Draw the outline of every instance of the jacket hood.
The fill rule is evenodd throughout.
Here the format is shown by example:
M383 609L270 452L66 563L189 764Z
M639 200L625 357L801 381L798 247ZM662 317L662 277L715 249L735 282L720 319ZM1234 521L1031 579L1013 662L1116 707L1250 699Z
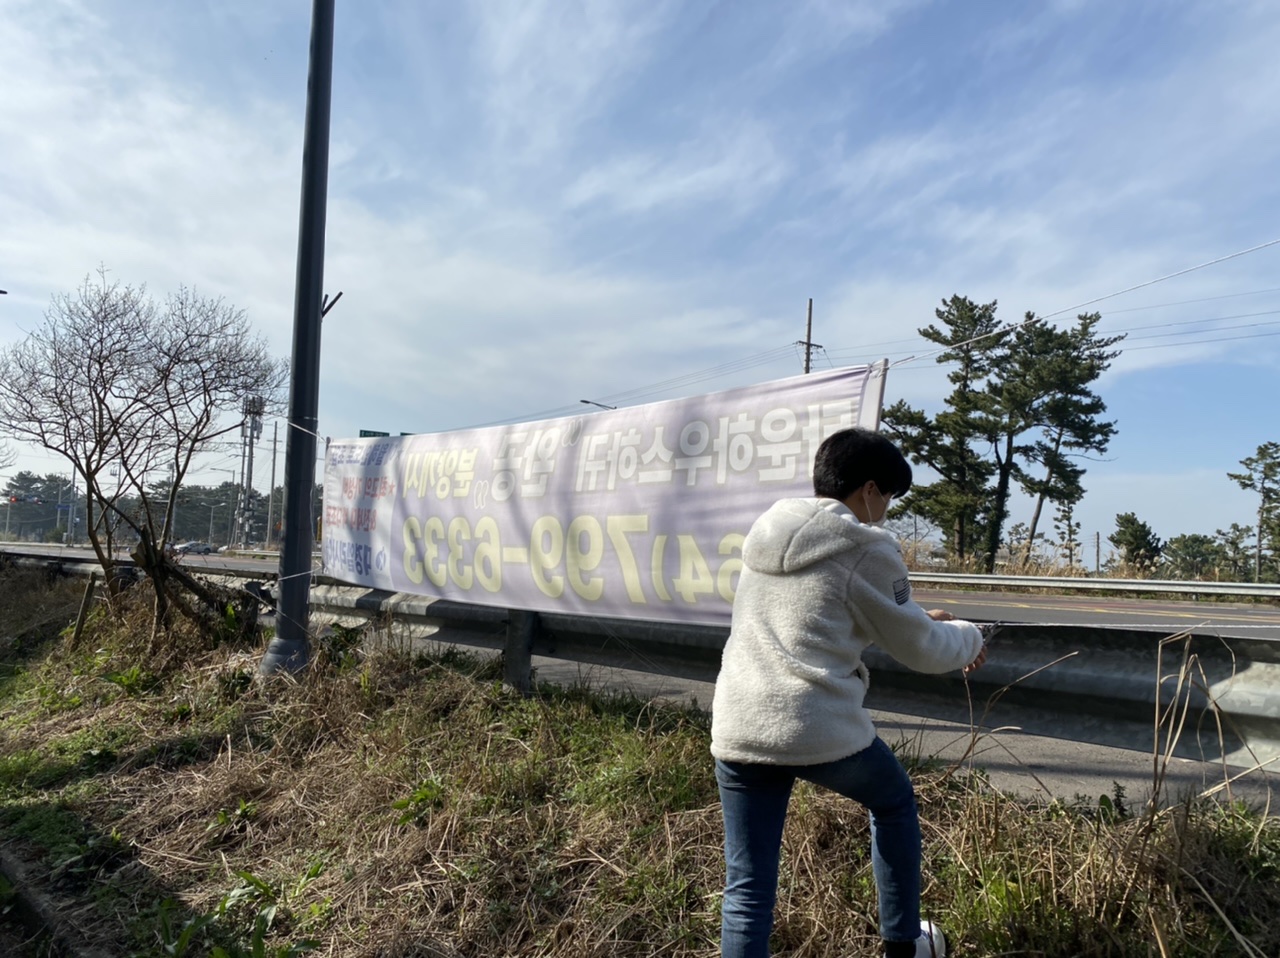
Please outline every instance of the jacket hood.
M796 498L780 500L756 520L744 541L743 562L749 569L769 575L794 572L835 555L863 548L888 534L879 529L861 524L844 503L828 498Z

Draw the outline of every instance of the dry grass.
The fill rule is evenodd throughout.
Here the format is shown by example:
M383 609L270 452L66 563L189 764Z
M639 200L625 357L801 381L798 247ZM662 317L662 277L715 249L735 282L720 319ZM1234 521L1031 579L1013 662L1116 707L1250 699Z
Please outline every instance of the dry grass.
M184 952L203 955L212 944L248 955L256 924L277 950L312 938L318 954L338 956L712 956L717 950L722 835L704 712L568 688L522 697L501 688L497 663L448 650L417 660L383 651L368 657L335 641L302 681L260 687L246 652L180 637L169 660L140 669L127 616L95 619L77 651L58 641L7 660L11 681L0 704L0 829L49 861L65 892L93 904L83 920L122 954L178 954L177 931L190 919L207 919ZM940 768L906 755L915 772L926 835L926 909L946 924L964 955L1280 955L1280 833L1276 823L1239 806L1200 801L1161 811L1129 808L1119 795L1104 802L1035 804L1002 796L969 767ZM802 786L787 825L775 947L777 954L808 956L875 954L875 917L866 817L842 799Z
M36 571L20 570L0 565L0 631L0 647L8 653L13 645L23 643L34 644L52 637L62 630L76 613L85 587L85 581L51 577Z

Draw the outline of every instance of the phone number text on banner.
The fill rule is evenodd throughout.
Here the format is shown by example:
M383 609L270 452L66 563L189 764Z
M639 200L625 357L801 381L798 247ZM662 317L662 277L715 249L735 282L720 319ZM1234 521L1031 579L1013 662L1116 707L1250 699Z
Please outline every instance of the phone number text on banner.
M358 585L512 608L726 625L740 571L742 541L753 520L778 498L812 494L811 464L819 444L834 431L856 425L878 426L886 364L844 368L696 397L554 420L427 435L333 440L327 449L324 484L323 547L325 573Z

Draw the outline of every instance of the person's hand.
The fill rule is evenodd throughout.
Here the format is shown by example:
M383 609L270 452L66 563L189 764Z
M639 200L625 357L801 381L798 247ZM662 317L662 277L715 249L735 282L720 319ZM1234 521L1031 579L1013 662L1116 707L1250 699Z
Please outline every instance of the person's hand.
M927 610L926 613L933 621L952 621L955 617L950 612L940 609L935 609L931 610Z
M967 666L963 667L963 674L967 674L981 667L986 661L988 649L988 643L992 634L996 631L999 623L984 623L978 626L982 636L983 642L980 650L976 658Z

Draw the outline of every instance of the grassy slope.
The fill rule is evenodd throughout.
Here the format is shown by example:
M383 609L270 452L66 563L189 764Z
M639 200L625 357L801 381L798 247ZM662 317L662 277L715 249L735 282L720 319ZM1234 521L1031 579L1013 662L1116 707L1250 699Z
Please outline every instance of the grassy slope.
M75 919L121 954L251 954L255 937L279 954L310 939L320 954L348 956L715 955L722 837L704 713L572 689L543 689L528 699L503 690L494 663L445 650L430 658L364 657L335 638L302 683L258 687L251 653L179 634L152 650L142 638L145 602L110 617L99 611L76 649L56 632L74 613L82 584L52 588L10 575L0 586L0 834L25 856L49 863L51 886L75 905ZM994 794L975 770L938 768L911 757L925 825L926 909L945 924L965 955L1280 955L1280 826L1239 807L1205 803L1152 814L1126 807L1122 796L1073 804L1028 804ZM874 954L875 914L865 815L845 801L804 786L796 792L786 835L775 950L793 956Z

